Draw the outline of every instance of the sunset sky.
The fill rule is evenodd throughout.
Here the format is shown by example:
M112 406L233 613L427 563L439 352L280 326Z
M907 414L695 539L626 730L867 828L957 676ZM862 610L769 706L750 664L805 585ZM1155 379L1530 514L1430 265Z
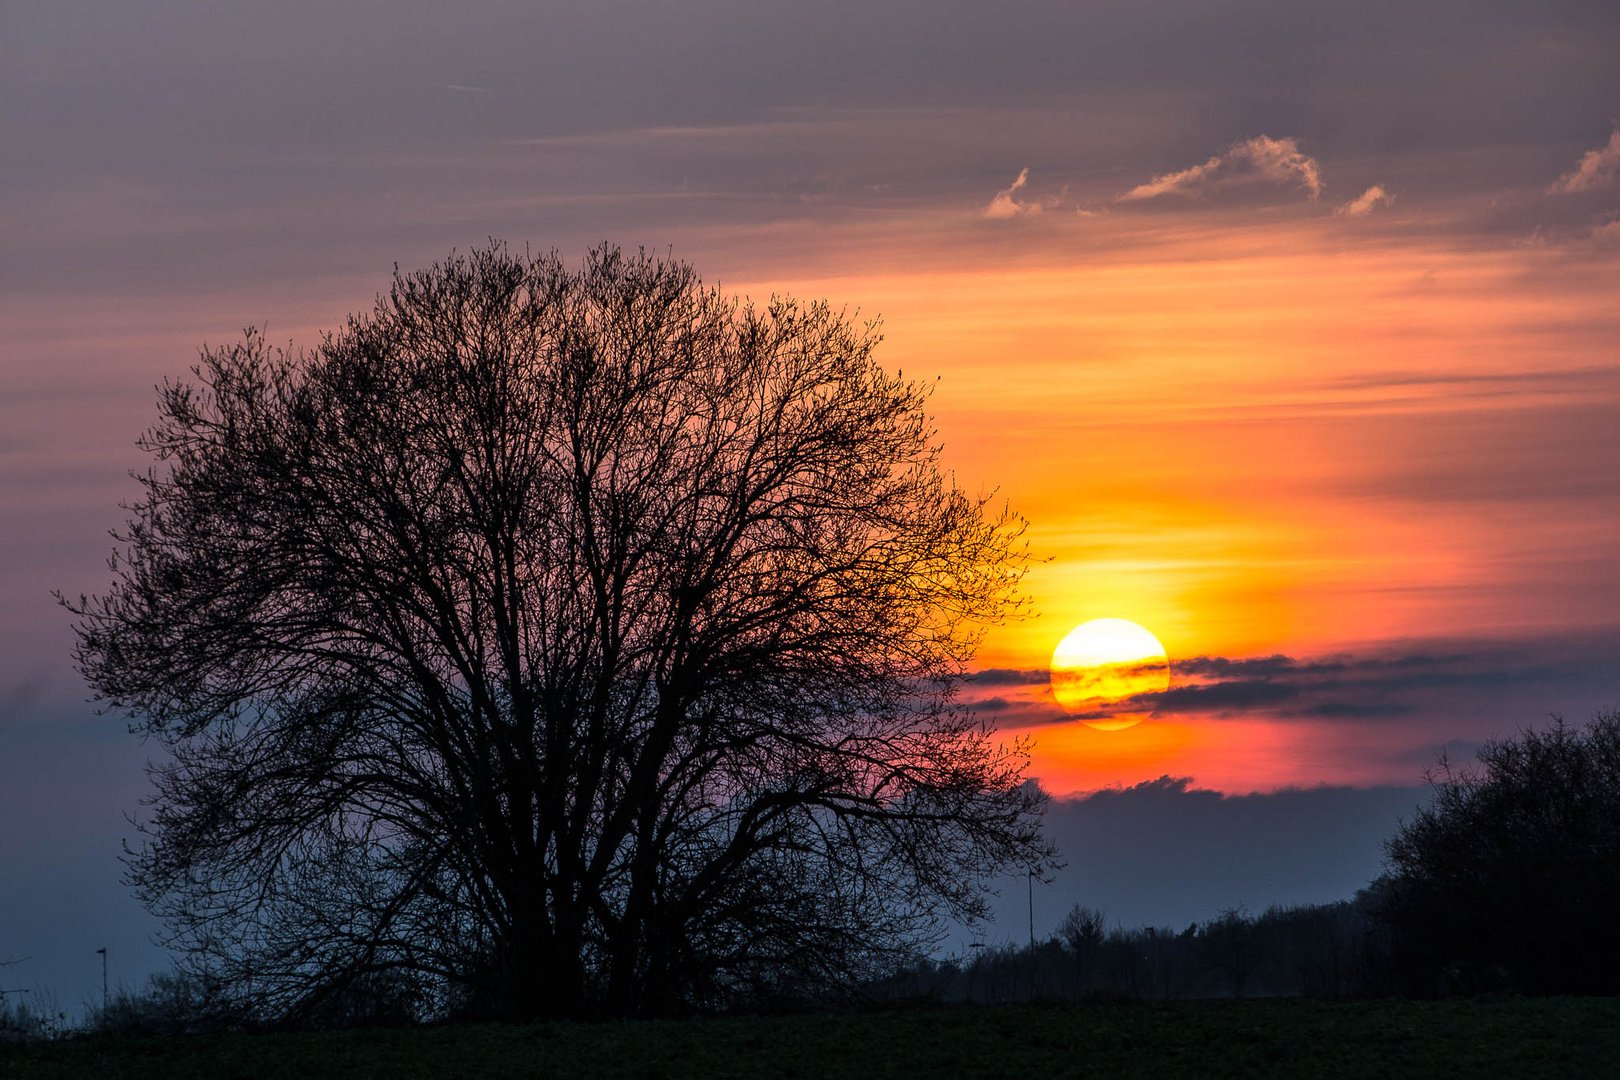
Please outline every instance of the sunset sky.
M932 382L938 434L960 485L1004 500L1030 521L1029 616L988 632L971 694L1007 734L1033 737L1031 775L1064 800L1054 814L1070 853L1124 922L1199 918L1226 904L1337 898L1376 873L1380 839L1418 799L1425 767L1555 714L1579 722L1620 699L1620 4L1260 0L742 3L165 3L20 0L0 12L0 637L0 956L46 957L17 977L51 983L76 1007L86 951L115 940L132 980L156 963L147 921L117 883L116 852L145 788L142 748L115 717L95 717L69 661L69 621L48 595L104 589L109 540L144 462L133 440L155 418L153 386L251 324L300 345L369 303L396 263L409 270L494 237L573 258L602 240L669 251L730 292L821 299L883 322L885 363ZM1163 640L1175 680L1152 719L1123 732L1097 731L1067 719L1046 686L1051 649L1076 624L1099 615L1134 619ZM1196 846L1261 866L1243 885L1184 879L1181 907L1131 846L1097 841L1132 800L1146 845L1194 847L1186 822L1231 822L1223 840L1198 832ZM1283 870L1331 833L1339 867ZM1267 832L1284 820L1332 823L1313 837ZM1077 897L1053 888L1047 922Z

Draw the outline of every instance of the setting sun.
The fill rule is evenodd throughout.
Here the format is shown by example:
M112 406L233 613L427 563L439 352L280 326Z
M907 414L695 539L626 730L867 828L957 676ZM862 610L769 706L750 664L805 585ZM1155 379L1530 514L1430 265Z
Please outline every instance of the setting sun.
M1132 621L1116 618L1096 618L1075 628L1058 644L1051 661L1051 683L1054 696L1065 710L1095 729L1111 731L1134 727L1151 713L1131 706L1140 695L1164 692L1170 683L1168 656L1163 644L1150 632Z

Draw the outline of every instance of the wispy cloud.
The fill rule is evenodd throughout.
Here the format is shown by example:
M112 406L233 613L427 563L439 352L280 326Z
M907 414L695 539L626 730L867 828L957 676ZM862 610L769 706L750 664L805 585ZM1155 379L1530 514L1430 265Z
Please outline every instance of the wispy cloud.
M1580 674L1581 666L1555 657L1514 655L1495 650L1363 657L1343 656L1308 661L1282 655L1254 658L1195 657L1177 663L1178 684L1158 695L1145 695L1130 704L1167 713L1235 715L1263 712L1281 717L1362 719L1408 715L1415 709L1415 698L1430 692L1464 688L1473 692L1532 684L1548 684Z
M1144 201L1162 197L1205 198L1224 190L1255 185L1302 188L1313 200L1320 195L1324 187L1318 162L1301 151L1295 139L1260 135L1237 143L1203 163L1175 172L1160 175L1121 196L1120 201Z
M1581 158L1574 169L1557 180L1547 189L1549 194L1577 194L1595 190L1613 185L1620 176L1620 127L1616 127L1605 145L1588 151Z
M1337 207L1335 213L1340 216L1359 217L1366 216L1379 207L1387 207L1395 201L1395 196L1387 191L1383 186L1374 184L1358 197Z
M1019 201L1014 195L1028 184L1029 169L1024 167L1012 183L998 192L982 213L989 219L1005 219L1025 215L1040 213L1043 208L1040 202Z

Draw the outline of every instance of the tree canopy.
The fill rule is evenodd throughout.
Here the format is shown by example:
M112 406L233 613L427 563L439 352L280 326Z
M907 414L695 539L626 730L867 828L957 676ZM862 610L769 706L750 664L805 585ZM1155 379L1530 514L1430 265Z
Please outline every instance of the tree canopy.
M312 1014L367 983L409 988L431 1010L519 1016L698 1008L840 985L929 936L942 918L978 915L990 876L1050 860L1021 746L1005 744L954 696L985 626L1009 613L1026 559L1020 518L958 488L942 471L923 386L876 363L877 332L820 303L738 301L702 284L687 264L602 246L577 267L492 246L395 278L373 308L307 351L272 349L259 332L203 353L191 376L160 387L157 422L140 444L156 458L118 542L110 590L75 602L78 665L99 698L166 748L129 876L194 965L243 1004L279 1015Z
M1608 711L1581 729L1557 721L1550 728L1484 744L1479 753L1480 769L1457 769L1444 762L1431 775L1433 799L1387 843L1388 872L1370 890L1380 912L1397 930L1396 955L1407 990L1423 993L1509 989L1529 993L1612 993L1620 989L1620 753L1620 713Z

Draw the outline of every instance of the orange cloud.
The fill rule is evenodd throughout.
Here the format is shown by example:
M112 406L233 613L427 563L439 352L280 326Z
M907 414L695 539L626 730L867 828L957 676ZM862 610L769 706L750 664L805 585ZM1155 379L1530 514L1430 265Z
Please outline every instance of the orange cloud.
M1030 169L1024 167L1009 186L1000 190L984 210L984 216L991 219L1005 219L1025 215L1040 213L1044 206L1038 202L1021 202L1014 198L1015 194L1026 186Z
M1373 185L1355 199L1341 205L1335 210L1335 214L1342 216L1359 217L1364 216L1381 206L1387 207L1396 200L1382 185Z
M1193 198L1205 197L1221 190L1256 183L1285 187L1301 187L1315 200L1324 187L1317 161L1301 152L1295 139L1260 135L1237 143L1224 152L1211 157L1203 164L1158 176L1122 195L1120 201L1143 201L1171 195Z

